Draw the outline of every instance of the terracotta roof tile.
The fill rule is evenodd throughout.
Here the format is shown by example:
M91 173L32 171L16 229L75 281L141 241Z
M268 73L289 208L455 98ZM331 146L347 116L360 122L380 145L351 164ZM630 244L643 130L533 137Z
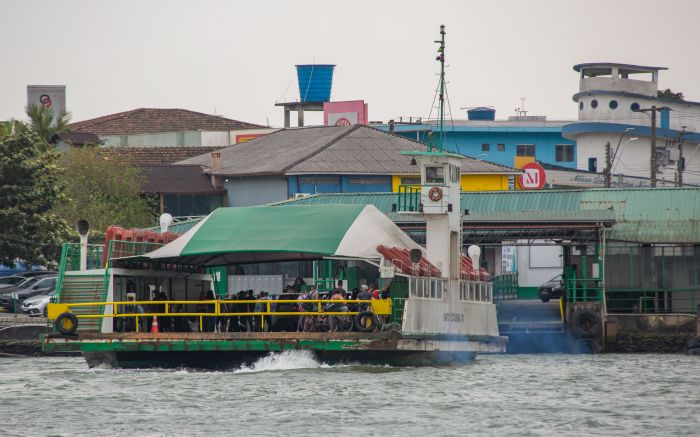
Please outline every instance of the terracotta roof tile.
M156 165L168 164L204 154L208 154L221 148L215 147L103 147L96 149L106 157L122 159L137 167L144 167Z
M89 132L99 135L120 135L191 131L224 131L263 128L263 126L225 118L221 116L207 114L181 109L138 108L134 110L108 115L67 125L71 132Z

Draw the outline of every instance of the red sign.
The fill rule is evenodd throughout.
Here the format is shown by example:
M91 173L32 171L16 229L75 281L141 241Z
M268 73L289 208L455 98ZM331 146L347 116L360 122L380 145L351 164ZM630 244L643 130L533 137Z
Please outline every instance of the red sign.
M519 186L526 190L534 190L543 188L545 184L545 171L542 166L533 162L525 164L522 168L523 173L518 178Z

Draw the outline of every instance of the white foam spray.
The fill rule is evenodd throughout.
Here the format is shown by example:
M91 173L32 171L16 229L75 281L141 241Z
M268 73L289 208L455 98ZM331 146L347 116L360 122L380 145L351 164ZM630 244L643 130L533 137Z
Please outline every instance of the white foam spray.
M285 351L280 353L272 353L259 359L250 366L243 366L233 373L247 373L267 371L320 368L329 366L316 360L311 351Z

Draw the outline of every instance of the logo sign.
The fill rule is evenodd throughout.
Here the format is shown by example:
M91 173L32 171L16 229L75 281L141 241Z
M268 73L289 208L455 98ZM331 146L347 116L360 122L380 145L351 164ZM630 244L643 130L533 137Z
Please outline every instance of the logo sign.
M528 163L522 167L523 173L522 175L518 176L519 185L524 189L529 190L534 190L543 188L545 184L545 172L542 166L536 163Z

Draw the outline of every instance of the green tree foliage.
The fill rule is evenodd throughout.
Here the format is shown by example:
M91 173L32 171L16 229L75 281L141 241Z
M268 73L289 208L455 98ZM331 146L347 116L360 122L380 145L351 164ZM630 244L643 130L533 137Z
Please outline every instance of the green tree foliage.
M143 177L137 169L126 162L120 161L99 152L99 147L82 147L80 148L71 148L61 157L61 163L65 170L61 177L61 181L65 188L66 201L56 206L55 212L68 223L73 224L80 219L87 219L91 226L91 237L93 241L103 236L108 225L119 225L127 228L150 226L155 225L155 216L147 200L141 197L140 193Z
M33 105L26 108L26 113L30 120L31 129L46 143L50 143L54 135L58 133L67 132L68 130L67 126L71 116L69 112L63 112L57 116L52 108L39 105Z
M60 169L57 163L58 156L56 152L40 145L41 139L20 122L5 123L0 130L0 262L11 266L16 258L33 263L43 264L57 260L57 250L67 233L67 224L51 211L54 206L62 202L60 175Z
M657 97L671 100L684 101L684 96L682 92L675 93L670 89L668 88L662 91L660 90L657 91Z

